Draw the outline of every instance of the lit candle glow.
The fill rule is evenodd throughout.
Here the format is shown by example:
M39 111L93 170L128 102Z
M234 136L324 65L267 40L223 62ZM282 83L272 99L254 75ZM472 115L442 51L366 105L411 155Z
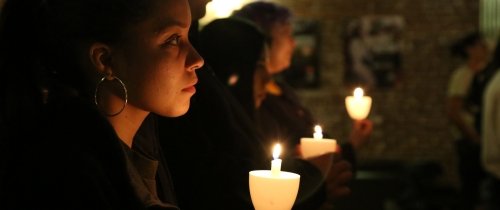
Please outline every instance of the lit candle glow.
M279 157L282 149L280 144L276 144L273 149L273 159L271 163L271 170L255 170L249 172L249 186L251 199L255 210L291 210L294 203L298 192L300 181L300 176L301 175L285 171L281 171L281 164L282 160Z
M213 0L208 2L206 6L206 15L200 20L200 24L203 26L212 21L219 18L225 18L230 16L234 11L239 9L243 6L251 1L252 0Z
M322 139L323 137L322 130L321 126L317 125L314 127L314 131L313 135L314 139Z
M358 87L358 89L357 87L354 91L354 94L353 94L355 98L359 100L360 99L364 96L364 92L363 89Z
M300 144L301 149L302 157L306 159L309 158L314 157L328 153L332 153L336 151L337 145L337 143L335 139L325 139L324 140L321 126L317 125L314 128L313 138L301 138L301 146Z
M281 146L280 144L276 144L274 147L273 152L273 158L274 158L271 163L271 172L273 176L279 176L281 171L281 165L282 161L279 157L281 153Z
M347 96L345 100L346 106L347 111L350 117L355 120L361 120L366 119L370 111L372 102L372 98L368 96L364 96L364 90L358 87L354 90L353 95L354 96Z

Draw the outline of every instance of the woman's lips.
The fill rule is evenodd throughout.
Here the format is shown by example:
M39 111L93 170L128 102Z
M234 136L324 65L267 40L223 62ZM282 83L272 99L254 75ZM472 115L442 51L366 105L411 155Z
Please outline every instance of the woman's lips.
M194 81L190 83L190 85L182 89L183 92L195 93L196 91L195 85L196 85L198 80L197 79L195 80Z
M194 85L192 86L187 87L181 90L184 92L195 93L196 91L196 89Z

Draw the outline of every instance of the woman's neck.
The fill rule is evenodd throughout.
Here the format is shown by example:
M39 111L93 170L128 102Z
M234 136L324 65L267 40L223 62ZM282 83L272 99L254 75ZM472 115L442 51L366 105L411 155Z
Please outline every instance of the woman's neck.
M266 87L267 93L272 94L270 95L281 96L282 94L282 90L280 86L275 82L277 81L272 80L270 81L266 84Z
M149 113L132 105L127 104L121 113L115 116L108 116L107 119L110 123L114 129L119 138L127 145L128 145L131 149L134 137L142 123ZM113 97L112 101L118 105L114 107L119 107L123 106L124 102L121 98L117 97Z

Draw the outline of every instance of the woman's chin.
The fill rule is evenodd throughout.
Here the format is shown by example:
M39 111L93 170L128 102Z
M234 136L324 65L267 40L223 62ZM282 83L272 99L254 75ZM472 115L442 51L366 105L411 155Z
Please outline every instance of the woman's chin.
M165 111L161 113L156 113L164 117L179 117L187 113L189 109L190 105L190 104L189 100L187 103L182 105L178 105L173 109Z

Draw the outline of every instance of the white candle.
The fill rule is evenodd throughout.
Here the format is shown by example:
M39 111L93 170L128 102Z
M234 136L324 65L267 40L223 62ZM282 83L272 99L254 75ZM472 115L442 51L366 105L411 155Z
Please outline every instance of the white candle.
M274 176L279 176L281 171L281 166L282 160L278 158L281 152L281 146L280 144L276 144L273 149L273 158L274 158L271 163L271 174Z
M273 149L273 159L271 165L271 170L255 170L249 172L249 185L251 198L253 205L256 210L290 210L294 203L298 192L300 180L300 175L291 172L281 171L281 164L282 160L279 157L281 150L281 144L276 144Z
M355 120L361 120L366 119L370 111L372 102L372 98L368 96L364 96L364 90L358 87L354 91L353 96L347 96L345 100L346 108L351 118Z
M294 173L282 171L278 177L272 175L269 170L255 170L250 172L249 173L249 184L251 199L255 210L290 210L295 202L298 192L300 181L300 175Z
M317 125L314 128L313 138L301 138L301 147L302 157L307 159L313 157L336 151L337 145L337 143L335 139L324 139L323 137L322 130L321 126Z

